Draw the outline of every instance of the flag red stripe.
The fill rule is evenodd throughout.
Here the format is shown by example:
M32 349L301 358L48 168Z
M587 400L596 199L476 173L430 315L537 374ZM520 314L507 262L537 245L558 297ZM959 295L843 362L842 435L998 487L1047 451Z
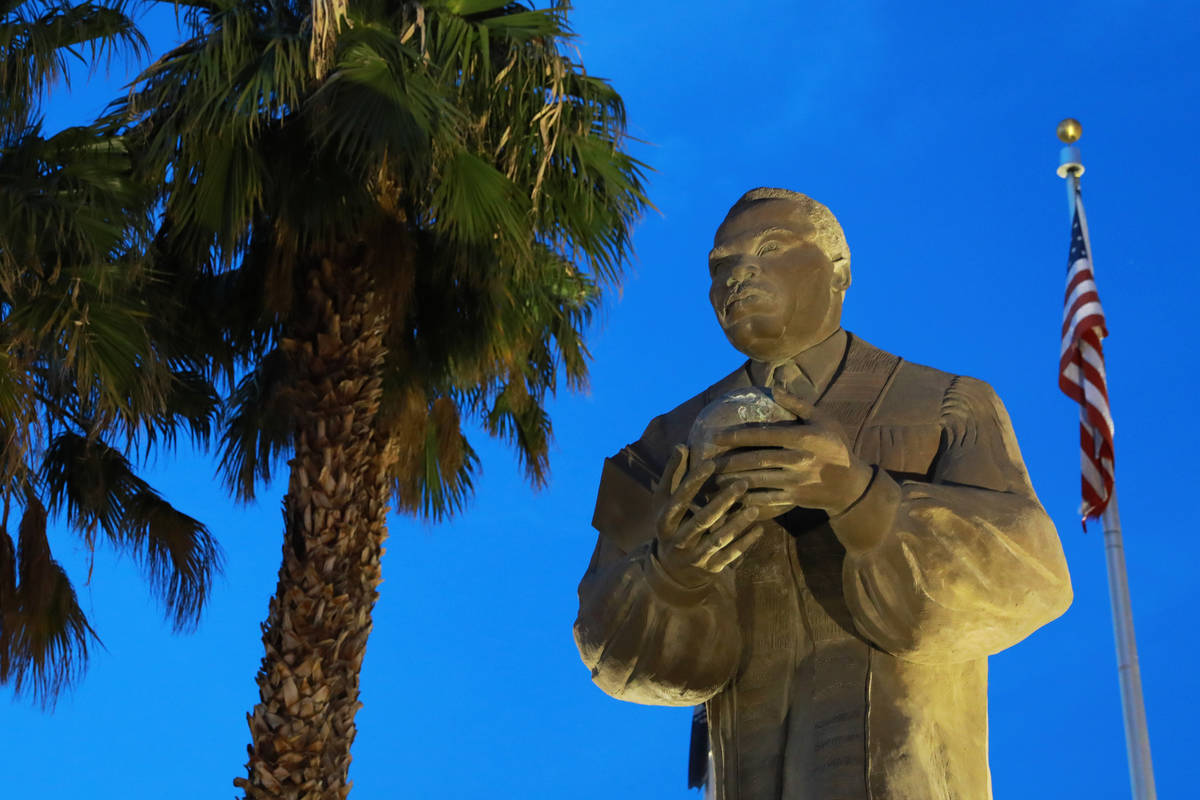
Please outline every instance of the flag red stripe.
M1090 265L1086 259L1079 259L1071 267L1069 271L1066 292L1068 296L1075 291L1079 284L1085 281L1094 281L1094 277Z
M1067 332L1070 327L1078 327L1087 319L1103 319L1102 312L1081 315L1081 311L1088 310L1094 311L1099 305L1099 296L1097 291L1093 289L1075 296L1074 301L1069 295L1067 310L1064 316L1063 333Z

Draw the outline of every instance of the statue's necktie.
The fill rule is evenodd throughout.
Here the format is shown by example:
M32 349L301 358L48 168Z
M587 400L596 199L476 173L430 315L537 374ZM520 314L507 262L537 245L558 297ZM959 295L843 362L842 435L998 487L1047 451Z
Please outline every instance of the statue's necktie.
M767 380L767 385L780 388L806 402L813 403L817 400L817 389L810 379L805 375L795 363L789 360L773 366L770 371Z

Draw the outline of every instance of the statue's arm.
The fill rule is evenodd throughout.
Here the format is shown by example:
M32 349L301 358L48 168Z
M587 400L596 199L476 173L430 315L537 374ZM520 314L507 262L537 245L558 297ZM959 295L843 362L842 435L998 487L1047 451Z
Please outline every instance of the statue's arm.
M844 593L858 629L878 646L902 658L924 662L952 662L981 658L1010 646L1064 612L1073 598L1069 577L1057 531L1033 492L1005 409L987 384L963 377L952 383L942 403L942 443L931 482L909 481L898 483L878 468L865 494L848 510L830 521L848 551L843 568Z
M688 706L702 703L718 692L731 678L739 658L741 643L728 575L716 575L696 586L684 586L665 572L656 555L649 520L649 491L636 485L609 460L602 481L594 523L600 532L592 560L579 586L579 612L574 628L575 641L595 683L608 694L622 700L655 705Z

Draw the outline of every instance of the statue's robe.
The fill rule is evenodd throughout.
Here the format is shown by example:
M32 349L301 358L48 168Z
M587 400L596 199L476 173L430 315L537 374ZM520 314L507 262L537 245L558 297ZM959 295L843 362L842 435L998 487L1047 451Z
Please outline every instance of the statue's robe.
M865 494L840 516L799 508L765 524L765 535L742 558L707 584L691 587L674 582L656 559L650 494L675 444L684 443L697 413L722 392L752 384L752 363L650 423L642 438L605 462L593 525L600 531L594 556L580 585L575 639L594 680L609 695L634 702L673 706L707 705L717 798L728 800L983 800L991 796L987 751L987 656L1010 646L1062 613L1071 601L1070 581L1057 532L1032 490L1006 411L988 384L904 361L842 333L842 342L816 405L840 423L857 456L877 468Z

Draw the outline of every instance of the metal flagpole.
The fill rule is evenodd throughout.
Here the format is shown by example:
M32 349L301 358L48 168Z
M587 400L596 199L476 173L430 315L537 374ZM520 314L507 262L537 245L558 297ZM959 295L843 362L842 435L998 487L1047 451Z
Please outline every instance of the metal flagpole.
M1102 516L1110 594L1115 637L1131 784L1134 798L1138 800L1154 800L1156 795L1134 628L1130 600L1116 491L1115 486Z
M1131 785L1134 800L1157 800L1130 599L1116 491L1114 486L1107 505L1101 517L1105 542L1106 561L1115 638ZM1081 127L1077 120L1067 119L1058 125L1058 136L1065 145L1061 150L1058 174L1067 180L1069 211L1073 219L1078 201L1079 178L1084 170L1078 148L1074 146L1081 133ZM1086 221L1080 208L1081 223L1086 241L1087 236Z

